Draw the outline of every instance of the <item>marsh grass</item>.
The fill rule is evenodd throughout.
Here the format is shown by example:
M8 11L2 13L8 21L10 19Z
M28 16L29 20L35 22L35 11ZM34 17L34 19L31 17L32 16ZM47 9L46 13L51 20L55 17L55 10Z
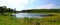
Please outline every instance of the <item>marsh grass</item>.
M60 25L60 13L46 13L51 15L52 14L55 16L47 16L43 18L17 18L13 16L9 16L13 13L6 13L3 15L0 14L0 25ZM5 17L5 15L6 15L6 16Z
M20 20L17 21L22 21L23 22L23 25L27 25L28 24L28 25L60 25L60 13L46 13L51 15L51 14L55 16L47 16L43 18L21 18ZM23 19L21 20L21 19ZM23 21L24 21L24 22ZM26 23L27 22L27 23Z
M4 15L1 15L0 13L0 25L18 25L18 23L15 17L13 16L9 16L13 13L4 13Z

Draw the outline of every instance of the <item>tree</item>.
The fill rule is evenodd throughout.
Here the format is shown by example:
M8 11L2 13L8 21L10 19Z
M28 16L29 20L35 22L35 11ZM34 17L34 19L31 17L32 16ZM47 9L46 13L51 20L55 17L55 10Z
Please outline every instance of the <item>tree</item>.
M4 8L2 7L0 7L0 13L3 14L4 12Z
M0 6L0 13L3 14L7 12L13 12L16 11L10 8L8 8L5 6Z

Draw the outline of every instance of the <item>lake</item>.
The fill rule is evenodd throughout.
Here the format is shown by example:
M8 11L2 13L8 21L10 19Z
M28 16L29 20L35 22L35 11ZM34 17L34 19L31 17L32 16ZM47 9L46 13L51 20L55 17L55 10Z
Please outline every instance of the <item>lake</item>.
M22 18L26 17L31 18L39 18L47 16L48 14L36 13L18 13L16 14L12 14L14 15L18 18Z

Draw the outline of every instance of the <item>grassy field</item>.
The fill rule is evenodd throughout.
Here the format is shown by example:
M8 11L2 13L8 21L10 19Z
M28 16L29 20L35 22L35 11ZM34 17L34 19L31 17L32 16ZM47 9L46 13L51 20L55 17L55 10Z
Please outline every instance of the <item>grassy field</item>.
M60 25L60 13L50 13L48 14L53 14L57 16L49 16L51 17L47 16L46 18L41 19L40 23L41 21L41 25Z
M31 19L27 18L21 18L17 20L20 22L20 25L60 25L60 13L49 13L47 14L52 14L56 16L49 16L42 18L29 18Z
M47 16L43 18L17 18L13 16L10 15L13 13L6 13L3 15L0 14L0 25L60 25L60 13L46 13L49 14L53 14L55 16Z
M0 13L0 25L18 25L18 23L16 19L16 17L10 16L12 13L6 13L2 15Z

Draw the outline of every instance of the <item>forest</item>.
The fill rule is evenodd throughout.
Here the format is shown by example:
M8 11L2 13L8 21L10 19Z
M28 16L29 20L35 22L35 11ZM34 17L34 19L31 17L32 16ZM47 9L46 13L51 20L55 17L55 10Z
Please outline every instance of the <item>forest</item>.
M4 13L11 12L15 12L17 10L9 8L8 8L5 6L0 6L0 13Z
M25 12L32 13L60 13L59 10L60 12L60 9L33 9L31 10L23 10L20 12Z

